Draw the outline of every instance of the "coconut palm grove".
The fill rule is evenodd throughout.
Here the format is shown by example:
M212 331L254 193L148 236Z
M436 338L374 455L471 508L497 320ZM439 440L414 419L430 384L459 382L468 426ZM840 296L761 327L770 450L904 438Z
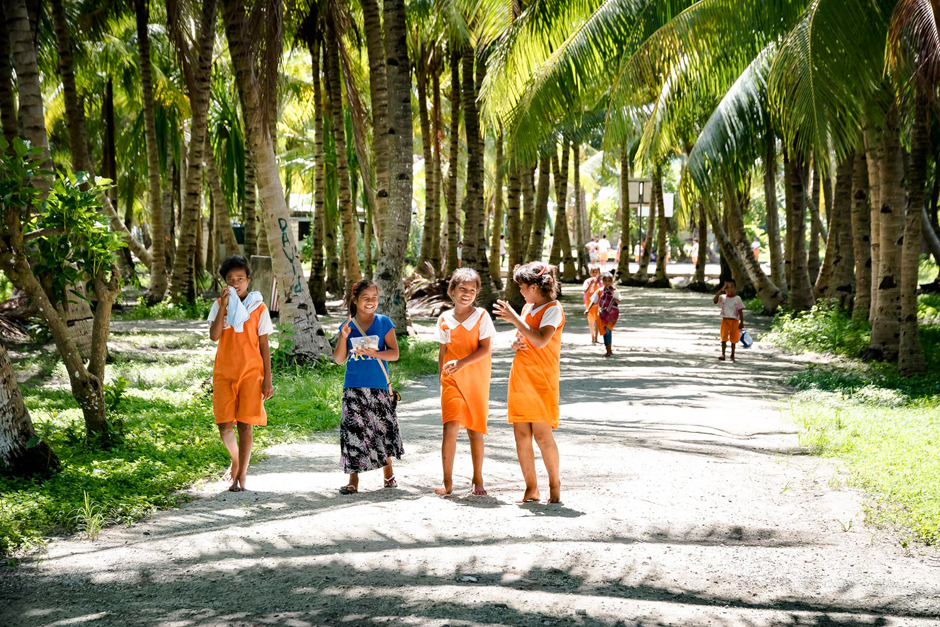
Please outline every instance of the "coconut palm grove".
M0 624L9 626L504 625L937 625L940 617L940 3L929 0L0 0Z

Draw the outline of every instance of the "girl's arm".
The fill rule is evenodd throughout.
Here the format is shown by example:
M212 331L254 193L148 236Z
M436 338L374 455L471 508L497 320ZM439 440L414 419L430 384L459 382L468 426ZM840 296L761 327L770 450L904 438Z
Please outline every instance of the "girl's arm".
M215 318L210 325L209 335L211 340L215 342L220 339L224 326L225 320L227 316L227 307L230 296L230 290L226 287L222 292L219 309Z
M554 326L547 326L537 329L531 329L525 322L520 315L516 313L508 303L509 302L498 300L494 308L497 313L497 317L508 322L514 326L517 330L534 348L538 349L544 347L551 339L556 329Z
M477 349L467 357L455 361L454 365L447 369L448 374L453 374L465 367L478 362L485 358L491 352L491 338L486 338L481 340Z
M742 307L739 311L739 328L742 329L744 328L744 313L745 309Z
M398 361L400 354L394 327L387 332L385 337L385 341L387 348L381 351L369 348L370 349L363 348L356 351L357 354L371 357L388 362Z
M439 344L439 352L438 357L439 371L443 373L444 365L444 360L446 352L446 344L441 343L443 344Z
M259 347L264 363L264 376L262 386L263 401L273 397L273 389L271 363L268 335L263 335L259 337Z
M340 336L337 341L336 347L334 348L333 355L335 363L342 365L347 360L348 354L347 340L351 332L351 322L352 318L350 317L341 327L340 332Z

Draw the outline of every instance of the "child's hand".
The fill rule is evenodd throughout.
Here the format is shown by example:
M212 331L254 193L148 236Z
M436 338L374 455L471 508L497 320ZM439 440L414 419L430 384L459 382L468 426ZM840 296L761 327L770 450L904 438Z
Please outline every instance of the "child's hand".
M353 349L353 354L362 357L370 357L377 358L378 349L366 347L365 346L361 346Z
M353 321L352 317L349 317L345 324L341 326L340 333L340 338L344 341L348 338L351 332Z
M231 291L227 285L222 291L221 298L220 297L221 316L224 318L227 314L227 308L231 295Z
M513 324L517 323L520 319L518 315L507 301L498 300L494 306L494 310L498 319L504 320Z
M516 351L524 350L528 350L527 345L522 340L518 339L512 342L511 348Z
M262 390L263 400L269 400L273 395L273 389L272 380L270 376L265 376L263 382L262 386Z
M460 371L464 367L460 360L452 360L444 363L443 371L445 374L452 375Z

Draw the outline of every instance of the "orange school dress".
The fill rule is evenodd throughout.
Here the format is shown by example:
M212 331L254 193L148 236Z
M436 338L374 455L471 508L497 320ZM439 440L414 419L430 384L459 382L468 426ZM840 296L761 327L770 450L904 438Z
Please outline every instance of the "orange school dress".
M561 336L565 321L564 313L558 301L552 301L536 308L527 305L523 312L524 320L529 327L535 329L541 328L543 320L557 322L555 331L548 343L540 349L534 348L526 339L527 349L516 351L509 379L508 392L508 420L509 424L543 422L549 424L554 430L559 425L559 393Z
M224 327L219 342L213 370L213 410L216 424L234 421L241 423L264 426L267 422L263 401L262 385L264 376L264 365L259 346L259 324L267 310L265 304L261 303L250 312L248 320L244 323L243 332L237 333L232 326Z
M583 299L587 312L587 317L589 324L596 324L598 320L598 308L596 303L592 304L589 301L596 291L600 290L603 286L599 279L589 278L585 284Z
M487 431L491 370L491 357L489 353L484 359L463 368L453 375L440 373L442 422L458 421L460 426L486 435ZM464 322L458 322L450 310L439 317L437 335L438 341L446 346L444 362L466 358L478 349L481 341L495 335L495 328L489 315L484 309L479 308Z

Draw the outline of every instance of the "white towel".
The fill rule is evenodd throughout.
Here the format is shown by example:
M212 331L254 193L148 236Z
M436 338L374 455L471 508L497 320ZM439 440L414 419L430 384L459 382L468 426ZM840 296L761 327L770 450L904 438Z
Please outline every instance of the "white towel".
M244 300L240 300L234 287L228 286L227 288L230 292L230 296L226 319L226 323L235 329L236 334L244 331L244 323L250 318L250 311L257 307L258 303L263 302L263 298L260 292L256 291L248 293Z

